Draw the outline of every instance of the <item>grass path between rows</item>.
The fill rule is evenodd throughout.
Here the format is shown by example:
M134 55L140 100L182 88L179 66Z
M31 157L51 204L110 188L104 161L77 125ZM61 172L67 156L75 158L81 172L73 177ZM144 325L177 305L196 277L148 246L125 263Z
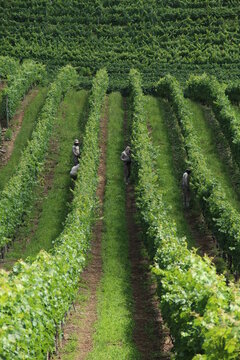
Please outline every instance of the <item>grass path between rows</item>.
M195 132L197 135L197 141L203 155L204 155L208 168L212 173L213 177L217 180L223 189L225 193L228 200L237 211L240 211L240 202L239 197L233 186L231 177L229 169L226 163L220 155L218 148L219 140L217 132L221 132L220 128L215 124L215 129L211 126L207 118L209 116L203 106L195 102L188 100L188 105L193 115L192 118L192 122ZM222 152L226 151L222 148Z
M102 274L102 268L101 245L103 230L103 209L104 195L106 183L106 151L107 143L108 121L108 97L106 96L101 115L99 143L100 151L100 161L98 171L98 187L96 193L99 203L96 221L92 233L91 248L88 254L88 262L86 267L82 273L80 278L78 295L74 305L74 309L70 312L65 323L64 330L64 337L58 353L54 358L56 360L81 360L85 359L87 354L91 351L93 343L93 326L97 319L97 292Z
M16 128L18 132L15 139L10 142L5 142L5 146L13 148L13 149L10 155L8 154L9 150L7 148L7 153L2 156L0 167L0 191L2 191L4 187L10 178L14 173L16 169L20 159L22 151L26 146L36 125L38 116L44 104L46 98L47 92L47 88L39 88L37 95L35 96L33 92L29 93L22 102L14 117L10 123L10 128L12 128L14 134ZM27 106L25 110L22 109L24 102ZM3 160L3 158L6 158L6 154L8 158ZM19 125L22 128L18 129Z
M186 236L189 246L195 245L195 242L193 238L184 214L181 185L181 178L186 166L184 158L185 154L178 143L178 134L174 133L176 131L172 125L169 130L167 123L171 114L170 106L163 100L152 96L147 96L146 106L147 118L151 128L151 136L154 146L158 149L156 161L157 167L159 171L159 178L160 180L159 187L163 195L164 202L169 205L169 210L171 213L171 217L174 218L177 226L178 236ZM176 169L173 156L177 156L178 169ZM170 139L170 135L175 138ZM172 149L174 145L176 149Z
M169 216L175 221L179 237L186 236L187 241L189 248L197 246L199 254L204 255L205 253L214 258L214 262L217 264L219 259L211 231L208 227L201 210L201 208L192 190L190 209L185 210L183 204L181 182L183 173L187 167L187 155L184 146L182 135L176 118L169 102L163 99L150 96L147 96L146 107L150 128L151 137L154 145L157 150L156 165L159 172L159 187L163 195L163 199L168 206Z
M19 230L16 236L15 242L3 261L4 268L8 270L12 267L13 262L21 258L25 259L30 256L33 260L41 249L50 250L54 240L62 230L64 225L64 221L69 210L69 203L71 200L71 181L69 173L73 163L72 155L71 151L74 138L78 137L81 142L84 132L86 117L86 108L88 93L83 90L78 92L71 90L66 96L60 106L56 120L44 169L41 177L35 191L33 205L29 213L26 217L24 224Z
M94 343L92 352L87 357L88 360L93 359L103 360L112 359L139 359L140 356L133 341L133 330L134 326L133 315L133 299L130 279L131 275L130 261L128 256L129 252L128 236L126 219L125 186L123 180L123 167L119 157L124 146L123 129L124 112L123 107L123 100L120 93L112 93L109 97L109 117L108 136L107 159L107 179L104 206L104 231L102 243L103 275L98 293L98 319L95 326Z
M140 234L140 230L135 218L136 212L133 183L126 188L123 179L123 165L120 159L120 155L129 136L128 132L129 128L128 119L127 102L119 92L111 94L108 99L108 110L105 109L105 121L108 116L108 125L107 130L103 128L105 136L105 144L101 146L101 152L105 151L106 161L106 168L100 162L99 171L100 185L104 183L105 195L100 195L100 213L93 231L92 247L89 262L81 277L78 299L65 327L63 345L54 360L121 360L125 359L132 360L169 359L172 344L162 320L156 295L156 289L150 274L149 264Z

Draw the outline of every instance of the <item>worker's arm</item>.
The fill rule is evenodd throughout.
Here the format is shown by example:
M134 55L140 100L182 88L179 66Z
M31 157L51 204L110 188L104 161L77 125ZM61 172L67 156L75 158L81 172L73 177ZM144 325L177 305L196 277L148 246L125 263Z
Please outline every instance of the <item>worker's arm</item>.
M122 151L121 158L122 161L127 161L127 156L124 151L123 153Z

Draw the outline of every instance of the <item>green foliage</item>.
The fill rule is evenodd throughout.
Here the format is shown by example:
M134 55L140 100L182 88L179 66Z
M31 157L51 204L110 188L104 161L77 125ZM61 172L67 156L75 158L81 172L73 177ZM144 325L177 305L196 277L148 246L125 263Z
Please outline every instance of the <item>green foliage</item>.
M84 90L77 92L74 90L70 90L62 103L51 135L57 139L59 150L56 154L48 152L48 156L55 157L55 165L53 181L49 192L43 203L41 211L41 217L38 223L38 227L32 239L31 243L27 244L26 252L24 255L24 259L28 256L34 258L41 249L49 250L52 246L52 242L62 231L65 219L70 207L66 205L71 201L71 179L69 175L69 171L73 165L72 154L71 150L74 138L77 136L81 145L84 134L86 113L85 113L88 100L88 93Z
M240 98L240 82L238 81L234 81L236 82L232 82L228 83L228 84L225 91L227 96L228 96L230 100L234 102L238 102L239 104Z
M19 65L18 61L17 61L11 57L7 56L0 56L0 79L6 79L9 77L14 76L17 72L19 68L20 65Z
M36 97L28 104L27 108L24 113L23 122L22 120L21 128L14 142L14 148L10 158L7 163L1 168L0 175L0 191L2 191L4 187L14 173L18 165L23 150L26 146L31 137L34 128L37 122L37 118L44 103L46 98L47 92L47 88L40 88L38 93Z
M34 188L34 192L29 210L15 236L14 242L8 251L5 256L6 262L3 263L3 268L8 270L12 269L13 263L18 259L24 260L28 257L35 258L41 249L48 251L52 248L52 241L62 232L64 225L64 221L69 211L68 205L72 198L71 183L69 172L72 166L72 159L71 146L75 137L78 136L81 144L84 134L87 114L86 113L88 94L85 90L77 91L72 88L66 95L60 106L53 128L51 136L51 141L45 162L43 171L41 172L39 182ZM49 185L49 174L52 179ZM46 184L48 188L46 195Z
M154 147L156 155L156 168L159 173L159 186L163 194L163 199L164 203L171 204L171 214L175 219L179 237L186 235L189 247L195 244L185 217L184 214L181 186L180 187L183 172L186 167L186 154L183 147L178 140L178 130L174 123L174 115L169 104L162 99L151 96L146 97L145 107L147 115L147 120L151 127L151 137Z
M9 141L12 139L12 129L8 128L5 133L4 136L4 140Z
M187 87L186 90L187 95L192 98L203 101L211 105L216 117L221 125L223 131L226 137L229 141L230 146L234 155L240 165L240 124L235 112L228 98L225 93L225 86L217 81L215 77L204 74L201 76L190 76L190 77L186 84Z
M126 217L126 200L125 187L123 179L123 167L120 157L121 152L124 147L123 130L123 126L124 114L121 94L117 93L112 93L109 97L109 112L107 148L107 171L106 176L107 180L104 201L104 229L102 243L103 274L98 292L98 318L95 326L96 330L93 349L86 359L97 359L101 360L110 359L120 360L125 359L130 359L134 360L139 359L139 354L133 341L133 331L134 327L133 314L131 280L131 273L129 257L128 239Z
M43 166L53 123L56 113L62 97L69 88L76 83L76 71L71 67L66 65L59 73L55 82L51 84L44 107L43 108L37 125L32 135L32 139L23 152L16 173L9 181L7 185L2 192L0 202L0 248L10 242L18 226L21 224L23 215L27 210L28 206L32 199L32 191L38 176Z
M156 172L153 158L154 150L149 137L146 122L144 99L141 88L141 80L138 72L133 69L130 73L130 84L133 102L133 137L132 141L134 158L137 170L138 183L137 190L137 204L144 222L148 227L148 236L155 244L155 263L153 267L158 283L158 290L163 317L167 323L173 336L177 359L192 359L195 354L206 354L195 359L237 359L240 351L239 342L239 326L238 322L239 306L238 289L227 287L223 276L218 276L214 267L207 257L202 258L193 250L188 250L185 238L178 238L175 223L159 189L159 176ZM177 100L181 101L183 97L173 78L168 77L158 84L158 90L168 94L171 83ZM184 114L186 110L184 106L178 110Z
M46 75L45 68L43 65L36 63L32 61L27 61L22 65L16 73L9 78L8 87L3 90L2 97L0 113L1 113L1 119L6 119L7 115L7 107L8 109L8 115L10 120L14 115L16 110L25 94L27 93L31 86L40 82L41 82Z
M239 217L238 212L227 199L225 193L208 167L205 160L198 143L191 119L192 115L187 104L187 100L184 98L182 89L176 79L169 75L159 81L157 85L157 92L170 99L172 103L184 136L185 145L192 170L192 179L193 185L198 195L204 213L217 236L220 245L224 252L232 256L233 263L235 270L240 271L239 259L240 253L240 238Z
M34 1L14 0L0 3L1 22L0 27L1 38L0 53L4 55L10 55L16 58L32 58L46 64L48 69L58 68L69 63L78 69L82 81L85 85L100 67L106 67L110 75L111 81L111 87L120 88L127 86L127 75L131 67L136 67L143 73L145 85L149 86L161 76L169 72L182 79L186 78L190 72L198 73L204 71L226 79L230 77L239 79L239 3L235 0L198 0L194 1L186 0L160 0L137 0L133 1L125 0L104 0L80 1L68 0L67 7L65 0L51 1L42 0L38 2Z
M90 112L85 134L78 178L75 185L74 194L71 211L67 218L63 232L56 241L52 256L42 250L32 264L22 262L16 264L11 275L7 276L5 272L0 272L1 291L0 296L1 312L0 323L1 327L0 338L0 356L7 360L46 359L47 352L53 352L55 345L55 335L59 333L61 324L75 297L78 289L79 275L84 265L91 235L91 226L94 220L97 203L96 199L97 175L99 160L99 143L98 138L101 109L108 84L108 78L105 70L101 70L97 74L93 84L90 102ZM52 86L62 95L61 88L65 90L67 85L76 74L70 66L61 71L58 81ZM56 86L61 83L60 89ZM62 77L65 81L61 82Z
M230 147L226 138L223 133L220 125L211 109L199 103L190 100L187 100L187 105L192 116L192 123L194 132L196 136L195 138L209 169L209 170L220 185L226 196L226 197L236 210L240 211L240 185L239 183L240 169L233 157Z

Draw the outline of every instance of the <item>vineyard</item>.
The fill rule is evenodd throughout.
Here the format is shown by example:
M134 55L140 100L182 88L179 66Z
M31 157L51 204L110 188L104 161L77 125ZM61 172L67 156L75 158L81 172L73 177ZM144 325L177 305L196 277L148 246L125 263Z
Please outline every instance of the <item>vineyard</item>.
M231 360L240 358L240 156L239 5L237 0L184 0L118 1L100 0L91 2L77 1L32 1L0 1L1 18L0 67L0 360L7 360L126 360L171 360ZM182 181L185 170L190 172L190 207L186 206ZM69 176L73 164L73 140L78 139L79 147L77 176ZM128 178L122 156L128 145L131 150L131 172Z

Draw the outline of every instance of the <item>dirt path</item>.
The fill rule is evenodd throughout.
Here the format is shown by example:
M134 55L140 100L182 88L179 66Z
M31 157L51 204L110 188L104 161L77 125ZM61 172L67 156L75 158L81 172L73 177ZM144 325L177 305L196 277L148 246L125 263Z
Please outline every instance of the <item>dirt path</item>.
M215 239L212 233L208 228L204 218L201 212L197 213L193 211L189 210L191 211L185 211L184 215L189 227L191 233L196 243L196 245L199 249L199 251L200 255L204 256L204 254L206 254L211 257L215 256L217 251L216 246Z
M0 90L3 90L7 85L7 81L3 80L1 80L0 83Z
M25 111L30 102L36 97L38 93L38 89L32 89L25 97L16 113L12 119L11 118L10 128L12 131L12 137L10 141L8 141L4 140L4 135L6 131L6 129L2 129L2 136L0 152L0 167L4 166L8 161L12 154L14 148L14 144L21 127L23 120Z
M107 98L105 104L104 117L101 122L100 137L100 150L101 148L100 163L98 173L99 179L99 183L97 191L97 196L100 202L99 213L99 218L93 229L93 238L89 264L83 272L81 278L81 284L79 290L79 294L81 295L81 299L85 299L85 305L82 301L75 304L75 311L71 312L65 327L64 330L64 340L62 344L62 349L56 359L68 359L64 354L64 350L71 340L75 339L76 347L75 352L77 355L74 359L79 360L83 360L91 350L93 345L93 338L94 328L93 326L97 319L97 289L99 285L102 274L101 243L103 228L103 206L106 178L106 158L107 136L108 106L108 100Z
M126 211L129 240L130 259L132 270L132 277L131 281L133 290L134 306L134 318L135 322L134 339L138 349L142 355L142 360L161 359L170 359L169 351L172 349L172 343L167 330L164 326L163 319L162 319L156 294L156 287L151 278L148 259L143 254L144 247L140 239L140 229L135 220L136 212L136 208L134 190L134 186L130 184L126 189ZM128 121L126 99L124 99L125 116L124 125L125 138L127 138L127 119Z

